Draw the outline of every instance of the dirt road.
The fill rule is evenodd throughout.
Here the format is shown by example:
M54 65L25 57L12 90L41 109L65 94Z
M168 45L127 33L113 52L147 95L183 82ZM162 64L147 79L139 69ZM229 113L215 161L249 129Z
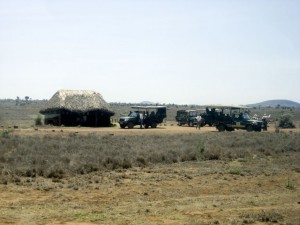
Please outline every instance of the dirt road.
M176 133L190 133L213 132L218 132L216 128L207 126L203 127L199 130L194 127L182 126L178 126L175 121L174 123L161 124L157 128L153 129L149 128L150 129L140 129L139 126L136 126L132 129L121 129L117 123L114 127L103 127L99 128L83 127L62 127L48 126L24 128L20 129L15 129L15 134L30 135L49 134L53 133L54 134L66 132L67 134L72 133L77 133L84 134L95 133L127 135L145 135L150 134L171 133L169 134ZM297 129L286 129L280 131L284 132L300 132L300 122ZM275 132L275 124L273 123L269 125L267 133L268 132ZM237 130L233 132L246 132L243 130ZM263 131L261 132L265 132L267 131Z

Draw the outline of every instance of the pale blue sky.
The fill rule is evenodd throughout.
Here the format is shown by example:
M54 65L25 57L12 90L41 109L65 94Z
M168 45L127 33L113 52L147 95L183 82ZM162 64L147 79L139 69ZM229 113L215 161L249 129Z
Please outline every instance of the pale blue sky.
M300 0L139 0L11 0L0 0L0 98L12 98L28 96L34 99L49 99L58 89L85 89L99 91L107 102L138 102L146 100L162 103L193 104L249 104L274 99L287 99L300 102Z

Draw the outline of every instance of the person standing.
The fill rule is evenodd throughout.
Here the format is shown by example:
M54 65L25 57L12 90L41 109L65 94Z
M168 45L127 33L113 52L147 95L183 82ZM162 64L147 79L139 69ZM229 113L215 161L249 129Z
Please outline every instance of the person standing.
M265 113L262 117L263 126L263 130L267 131L268 122L266 114Z
M140 112L139 116L140 114L140 128L142 129L143 128L144 120L144 113Z
M201 122L202 118L199 114L196 118L197 122L196 130L198 127L199 131L201 127Z

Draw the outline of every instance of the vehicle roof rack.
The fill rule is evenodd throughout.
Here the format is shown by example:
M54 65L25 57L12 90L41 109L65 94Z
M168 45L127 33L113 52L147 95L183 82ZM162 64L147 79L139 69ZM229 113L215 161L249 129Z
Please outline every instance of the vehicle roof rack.
M212 108L217 108L222 109L226 108L231 109L249 109L250 107L239 105L207 105L207 107Z
M137 109L153 109L166 108L166 106L133 106L130 108Z

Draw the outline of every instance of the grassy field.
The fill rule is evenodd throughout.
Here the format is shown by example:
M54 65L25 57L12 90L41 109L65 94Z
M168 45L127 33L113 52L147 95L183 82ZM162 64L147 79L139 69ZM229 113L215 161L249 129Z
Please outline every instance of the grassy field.
M300 137L299 133L255 133L237 132L220 134L216 132L210 133L207 132L200 135L198 133L168 134L128 135L116 135L91 133L86 135L74 134L47 134L23 135L1 132L0 165L3 170L9 171L9 177L1 176L1 183L6 183L18 180L17 177L34 177L38 176L56 179L99 171L122 169L127 169L135 167L147 167L148 165L177 163L189 161L196 161L219 160L226 162L234 160L253 161L253 157L261 160L265 160L271 157L275 160L280 160L275 164L278 169L287 165L282 163L283 157L288 159L288 168L296 171L300 170L300 154L299 156ZM250 175L260 175L265 173L267 168L263 168L257 171L250 169ZM240 167L238 173L247 173L248 169L242 170Z
M0 114L1 118L0 143L0 224L154 224L186 224L190 225L203 224L300 224L300 130L298 124L296 129L282 130L276 133L273 126L266 132L252 132L240 131L219 133L214 128L204 127L199 131L194 128L174 126L161 126L156 129L121 129L117 127L105 128L75 128L45 126L35 127L32 120L41 107L40 102L22 106L15 106L13 102L1 102ZM121 107L118 112L126 111L127 105ZM170 114L177 111L175 107L169 110ZM298 116L296 108L293 115Z

